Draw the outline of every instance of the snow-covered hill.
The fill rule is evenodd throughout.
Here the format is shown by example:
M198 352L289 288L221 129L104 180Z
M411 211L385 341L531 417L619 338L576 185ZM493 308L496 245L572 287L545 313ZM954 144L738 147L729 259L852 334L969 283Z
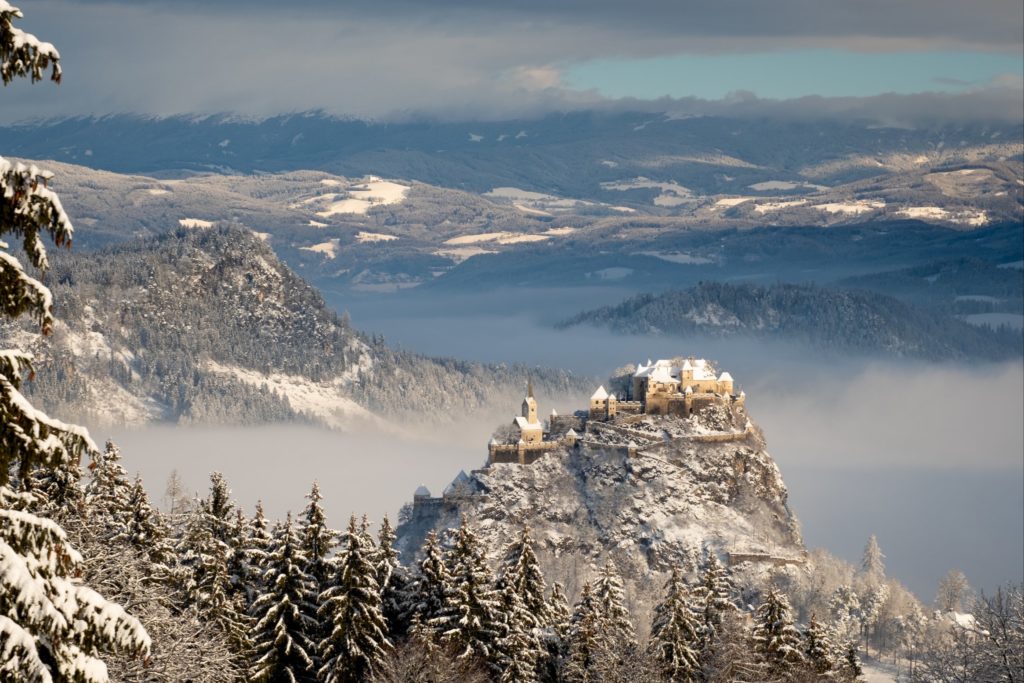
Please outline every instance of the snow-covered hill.
M401 415L401 423L444 422L508 399L526 385L527 368L482 365L430 358L391 349L381 339L355 331L347 319L329 312L318 292L288 269L259 237L244 228L192 228L94 253L55 254L49 276L59 322L50 338L40 338L29 325L6 328L8 344L33 350L38 356L36 379L28 383L28 394L52 412L94 422L135 424L163 420L208 423L251 423L281 420L311 420L341 429L367 423L389 424ZM573 391L579 383L565 372L530 371L535 382L545 384L552 393Z

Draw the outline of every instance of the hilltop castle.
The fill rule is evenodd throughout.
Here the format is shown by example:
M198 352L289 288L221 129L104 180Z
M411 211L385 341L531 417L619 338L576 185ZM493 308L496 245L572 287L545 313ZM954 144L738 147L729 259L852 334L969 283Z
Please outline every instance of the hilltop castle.
M639 365L625 384L624 396L619 397L600 386L590 398L589 408L562 417L552 410L546 427L537 417L537 405L531 381L521 407L521 415L514 417L508 439L492 438L488 446L488 464L499 463L530 464L546 452L566 447L574 447L580 439L599 424L613 430L634 423L648 415L672 416L686 418L708 405L742 406L746 400L743 392L735 393L734 380L727 371L716 376L713 365L705 360L691 357L679 363L664 359Z

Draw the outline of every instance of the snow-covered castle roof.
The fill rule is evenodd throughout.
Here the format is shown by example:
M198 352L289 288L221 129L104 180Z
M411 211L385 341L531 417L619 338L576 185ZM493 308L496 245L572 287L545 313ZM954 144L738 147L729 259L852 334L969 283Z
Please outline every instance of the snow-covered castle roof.
M428 488L423 485L417 487L414 493L414 497L430 497L430 492Z
M591 400L605 400L608 398L608 394L603 385L602 384L594 393L591 397Z

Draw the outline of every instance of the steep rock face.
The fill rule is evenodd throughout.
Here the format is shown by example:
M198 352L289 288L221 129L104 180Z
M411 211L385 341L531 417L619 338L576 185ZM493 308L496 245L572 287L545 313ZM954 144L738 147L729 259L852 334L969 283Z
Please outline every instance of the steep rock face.
M251 423L303 419L343 428L367 422L439 420L481 408L526 384L527 369L430 358L391 349L379 338L354 330L348 320L327 309L319 293L285 266L261 240L243 227L191 229L94 253L57 254L48 278L56 302L58 325L51 338L41 338L30 324L4 326L3 343L34 351L39 372L27 388L29 395L48 410L93 422L135 424L156 421L215 423ZM563 372L532 372L536 382L553 394L578 389L578 380Z
M531 465L495 464L460 477L438 498L417 497L411 509L407 507L399 531L399 548L407 560L416 554L427 532L456 526L463 515L476 526L495 553L525 524L532 527L552 578L568 581L580 565L595 565L610 556L622 572L633 579L676 566L693 569L707 550L723 555L756 555L783 561L800 561L804 551L796 518L788 508L786 486L758 431L739 410L724 429L714 423L723 417L711 410L687 418L648 416L627 431L617 433L589 426L578 445L561 447L542 456Z

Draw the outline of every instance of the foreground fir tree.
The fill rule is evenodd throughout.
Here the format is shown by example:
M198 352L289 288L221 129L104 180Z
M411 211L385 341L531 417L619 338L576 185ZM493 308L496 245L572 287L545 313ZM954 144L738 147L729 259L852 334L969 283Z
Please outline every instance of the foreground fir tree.
M313 597L314 583L304 569L307 561L301 547L301 540L296 531L289 513L285 523L278 528L267 562L267 568L263 579L264 591L255 601L252 608L255 624L254 645L256 661L252 670L252 680L264 683L293 683L312 680L314 676L313 662L314 642L310 637L317 624L308 617Z
M382 608L391 638L395 640L406 635L409 626L404 617L406 610L404 604L411 586L408 571L400 564L398 552L393 548L397 537L390 521L386 515L382 521L378 534L376 567L378 582L381 592Z
M18 390L23 376L32 372L30 355L16 350L0 350L0 681L101 683L108 680L107 668L99 656L114 651L144 657L150 650L149 636L137 620L75 579L83 558L69 543L65 531L54 522L27 512L34 500L30 494L17 494L8 487L12 473L25 485L39 468L74 471L82 454L98 451L84 429L64 424L33 408ZM13 234L33 267L43 272L49 264L40 234L48 234L58 246L70 245L73 230L57 196L45 186L52 174L0 157L0 235ZM53 81L60 81L59 55L54 47L12 25L22 13L5 0L0 0L0 78L5 86L19 76L38 82L48 70ZM53 325L51 294L43 284L25 272L20 262L8 253L8 244L0 241L0 306L4 315L14 317L29 312L47 335ZM59 489L64 482L56 481L50 505L62 495Z
M791 607L785 595L773 588L765 597L756 614L753 635L753 644L766 666L768 674L775 678L784 678L797 671L804 664L804 657L801 645L801 634L794 624Z
M112 441L108 440L103 451L93 454L89 467L91 477L85 488L85 498L93 519L110 531L110 539L122 539L127 537L132 515L132 485L129 481L127 473L121 463L120 450Z
M561 583L557 581L553 583L551 593L548 602L549 627L551 628L556 636L564 640L568 635L572 613L570 609L568 599L565 594L565 588Z
M312 602L312 610L308 616L318 623L317 630L312 635L319 644L330 632L326 625L319 622L318 611L320 607L319 596L329 587L333 571L331 559L331 554L337 544L338 531L328 527L326 515L322 505L322 497L318 482L314 481L310 493L306 497L309 502L299 517L299 532L302 542L302 548L307 562L305 571L315 583L314 592L316 597ZM317 669L321 664L316 653L314 657Z
M520 535L506 547L500 572L499 583L502 588L508 587L517 596L531 623L532 629L550 625L551 621L550 607L546 597L547 589L544 577L534 550L534 542L529 527L524 527Z
M637 645L635 630L625 605L625 599L623 583L610 559L605 565L594 585L594 595L599 607L604 635L608 642L619 648L635 649Z
M714 551L709 550L704 568L701 574L700 585L698 591L702 605L703 634L706 646L710 646L715 639L724 615L738 611L732 601L732 585L727 571L722 565Z
M146 554L154 564L165 565L170 562L172 554L167 531L160 514L151 504L141 478L137 476L133 482L129 495L129 516L126 524L117 540L123 540L137 550Z
M651 647L656 657L662 664L663 670L667 678L672 681L686 682L696 680L700 667L699 662L701 646L700 621L694 611L690 593L678 570L674 568L665 588L665 597L655 608L651 631Z
M500 671L499 639L504 633L497 592L494 588L483 545L464 517L445 558L448 582L441 614L429 622L444 643L456 649L459 659L479 660L494 671Z
M408 602L409 606L406 612L406 620L411 626L413 622L418 623L421 631L433 632L432 623L441 616L445 606L446 593L450 584L450 579L436 532L432 531L427 534L423 548L423 557L416 566L409 590Z
M382 611L380 591L377 581L377 569L373 562L375 555L373 547L367 547L365 537L352 515L347 531L342 535L340 551L329 586L320 597L319 617L330 633L319 645L321 665L318 676L326 683L353 683L366 680L376 672L381 670L391 644L386 635L386 625Z
M231 547L224 538L228 538L231 526L230 515L234 508L222 477L214 472L210 498L196 501L187 517L184 531L175 548L177 564L173 571L176 584L185 598L185 606L193 610L199 619L214 623L227 634L228 640L240 663L247 661L250 655L249 621L240 600L233 594L231 577L228 570Z
M544 654L536 626L537 620L525 607L518 594L511 584L507 584L499 589L500 613L504 619L502 633L498 641L499 663L501 670L500 683L535 683L538 679L538 666Z
M579 598L574 608L570 623L568 638L568 653L565 668L566 678L571 681L590 681L595 680L592 670L600 651L605 645L601 612L599 604L595 598L590 582L585 582Z
M803 653L806 666L810 673L820 678L827 678L835 667L835 646L832 642L827 627L819 622L813 614L803 635Z

